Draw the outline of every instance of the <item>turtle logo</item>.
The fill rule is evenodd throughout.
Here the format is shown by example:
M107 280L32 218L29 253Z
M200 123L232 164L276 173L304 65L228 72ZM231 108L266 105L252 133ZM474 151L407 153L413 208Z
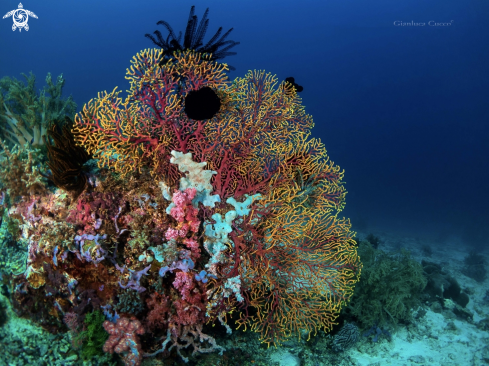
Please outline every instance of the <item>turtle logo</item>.
M8 17L12 16L14 25L13 23L12 30L14 31L18 28L20 32L23 27L27 32L29 29L29 27L27 23L28 21L29 16L31 16L37 19L38 18L33 12L23 9L23 5L19 2L18 8L11 11L4 15L3 18L4 19Z

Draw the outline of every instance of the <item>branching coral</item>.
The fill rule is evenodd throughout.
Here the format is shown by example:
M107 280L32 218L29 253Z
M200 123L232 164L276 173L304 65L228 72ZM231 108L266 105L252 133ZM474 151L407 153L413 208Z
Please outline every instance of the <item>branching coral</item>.
M29 76L22 74L28 84L14 78L5 77L0 80L0 134L1 140L7 139L10 143L23 145L28 143L34 146L39 146L44 144L43 137L46 133L52 121L57 120L62 121L65 115L73 117L76 110L76 105L70 96L66 99L62 99L62 91L65 81L62 75L58 76L56 83L53 83L52 78L49 72L46 78L46 85L38 95L35 89L35 76L31 73Z
M135 171L141 172L144 167L149 167L154 176L164 175L169 184L174 186L180 175L174 166L169 163L170 151L175 150L186 153L192 144L200 144L208 139L203 135L205 121L194 121L185 116L181 100L190 92L206 86L217 89L226 85L227 76L223 73L227 66L214 63L207 57L189 51L175 55L176 62L159 67L157 61L164 52L150 49L138 53L133 59L131 68L127 70L126 77L130 82L131 87L130 94L124 102L118 96L120 92L114 89L111 93L99 93L98 98L87 103L80 114L76 115L74 130L76 143L85 147L87 151L99 160L99 167L110 167L125 176Z

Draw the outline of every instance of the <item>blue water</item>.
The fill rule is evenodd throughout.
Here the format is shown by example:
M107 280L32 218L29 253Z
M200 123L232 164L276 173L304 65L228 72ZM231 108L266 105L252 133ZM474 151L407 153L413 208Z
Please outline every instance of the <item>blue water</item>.
M465 231L488 230L481 225L489 220L489 192L487 188L489 159L489 87L489 34L485 17L489 9L487 2L433 1L327 1L241 1L172 2L160 1L55 1L23 2L24 7L39 16L29 20L30 31L11 31L12 18L0 21L0 74L19 77L21 72L33 72L38 78L40 88L47 72L57 75L63 73L66 80L65 92L72 95L80 108L99 91L129 88L123 76L132 56L140 50L154 45L143 35L164 28L155 24L160 19L168 20L175 30L184 30L190 6L196 4L196 14L201 17L206 7L210 8L208 38L221 26L226 30L232 27L231 39L242 43L232 50L239 53L224 60L237 68L229 77L243 76L248 69L264 69L281 77L293 76L305 89L301 94L307 112L313 115L316 125L313 134L324 142L332 159L345 170L348 191L346 214L367 221L370 226L411 230L433 235L442 230L458 236ZM18 7L16 1L2 1L2 13ZM427 23L423 26L395 26L394 21ZM448 26L429 26L428 21L452 24Z

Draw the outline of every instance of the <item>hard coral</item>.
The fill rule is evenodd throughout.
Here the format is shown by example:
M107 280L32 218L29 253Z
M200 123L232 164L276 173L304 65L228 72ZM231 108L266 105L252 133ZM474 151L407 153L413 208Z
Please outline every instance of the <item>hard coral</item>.
M119 292L118 299L118 303L114 306L119 312L131 314L138 315L144 310L144 304L142 299L140 293L134 290L129 288Z

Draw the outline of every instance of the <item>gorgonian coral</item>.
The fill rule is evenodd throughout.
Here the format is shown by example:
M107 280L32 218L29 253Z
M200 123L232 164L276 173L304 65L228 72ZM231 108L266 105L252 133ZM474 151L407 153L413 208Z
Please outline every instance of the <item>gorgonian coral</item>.
M146 50L136 56L127 77L131 84L130 94L124 103L113 93L103 95L88 104L77 118L76 130L78 142L98 157L101 165L112 168L126 176L136 169L149 168L161 188L165 199L173 202L166 210L178 223L177 228L168 228L162 248L142 257L152 258L170 247L174 248L173 264L162 261L160 275L176 272L173 286L187 305L200 310L205 303L208 318L221 320L232 310L239 307L242 315L237 324L259 331L265 343L278 343L301 330L312 332L320 328L330 330L342 306L347 303L359 278L361 266L348 220L339 218L338 214L344 207L345 190L342 184L343 172L328 159L324 145L318 140L310 138L310 130L313 126L312 117L306 114L293 85L285 82L277 85L277 78L262 71L250 71L245 77L229 82L223 73L225 67L190 51L174 54L175 61L159 68L160 51ZM201 121L191 120L184 112L186 94L210 86L222 100L222 108L213 118ZM195 247L202 247L211 257L202 263L191 248L188 252L186 241L197 241L200 232L188 230L191 221L198 218L203 226L204 237ZM187 199L193 204L195 212L174 211L180 196L185 201L191 187L198 189ZM207 288L206 296L197 291L198 299L191 300L190 289ZM200 324L204 319L200 315L186 320L182 324ZM189 275L193 271L200 271L196 277ZM178 332L172 341L177 345ZM178 300L172 303L178 309Z
M220 323L230 332L229 313L237 311L237 326L255 330L266 344L278 344L291 336L331 329L341 309L349 300L360 275L361 266L348 219L339 217L346 196L341 169L330 161L320 140L311 138L312 118L305 112L294 86L262 71L254 71L231 82L223 72L228 68L205 55L189 51L175 52L171 61L159 66L163 53L159 50L145 50L135 56L126 76L130 83L129 96L123 101L115 89L88 102L76 117L72 133L77 146L85 148L98 162L99 169L89 173L83 193L71 200L61 191L22 192L8 214L20 224L16 235L28 241L27 270L13 281L13 297L23 312L43 314L45 325L63 327L64 314L75 313L80 323L87 313L102 308L107 319L104 326L111 336L105 345L106 352L121 354L127 364L137 364L145 357L157 357L165 351L176 351L185 362L191 354L225 351L212 336L203 331L205 323ZM193 119L186 110L191 94L208 87L219 99L219 110L202 119ZM34 307L28 297L35 298L42 311ZM142 335L147 332L154 333L150 338Z
M145 166L149 166L153 175L164 176L174 185L180 174L169 162L170 152L174 150L186 152L191 144L200 144L206 140L203 131L205 122L192 120L183 112L184 97L190 92L207 86L216 90L225 86L227 77L224 73L226 66L211 62L208 57L186 51L175 55L176 62L159 67L157 61L163 54L162 50L148 49L137 54L133 59L131 68L127 70L126 77L130 82L130 93L124 102L118 96L120 92L115 89L110 93L101 93L97 99L92 100L84 106L82 112L76 116L74 129L75 141L86 148L88 152L98 159L100 167L110 167L125 176L134 171L140 171Z

